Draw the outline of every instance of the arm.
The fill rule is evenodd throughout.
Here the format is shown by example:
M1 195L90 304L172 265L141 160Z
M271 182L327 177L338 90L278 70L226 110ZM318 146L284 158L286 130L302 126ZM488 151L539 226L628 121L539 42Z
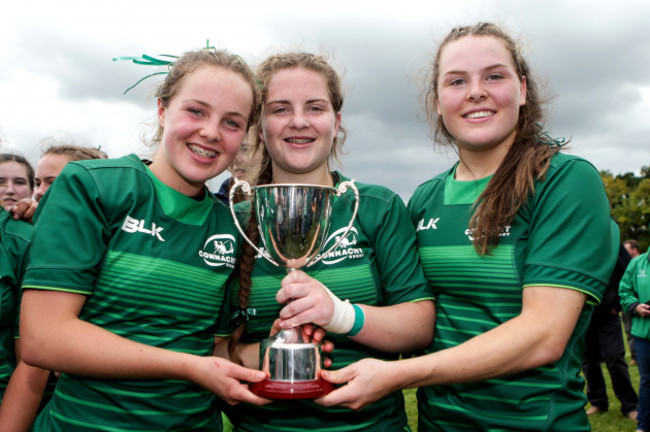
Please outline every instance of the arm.
M378 306L360 305L365 315L365 322L361 331L356 335L351 337L354 341L379 350L390 352L402 352L421 348L430 343L433 337L434 321L434 306L431 300L416 302L409 302L388 306ZM301 271L293 271L283 279L281 288L276 295L277 301L283 304L289 302L280 312L280 327L289 328L310 322L325 328L332 320L335 310L334 301L322 283Z
M417 248L415 230L402 199L385 188L369 188L362 193L363 210L358 214L356 223L360 232L365 236L374 256L379 278L376 283L381 291L381 306L359 305L364 314L364 324L360 332L352 337L354 341L385 352L403 352L422 348L430 343L433 337L435 314L432 295L422 269ZM357 317L351 305L342 301L321 283L301 272L293 272L283 280L281 289L276 297L279 302L284 303L290 299L294 300L280 312L281 327L289 327L307 322L312 322L326 328L333 327L335 333L345 333ZM399 251L400 259L395 259L395 251Z
M5 431L28 432L34 420L48 381L49 371L47 370L27 365L21 358L20 353L20 339L16 339L16 350L17 364L16 368L12 374L1 404L0 405L0 430Z
M258 382L265 378L263 372L250 370L216 357L202 357L150 346L132 341L79 319L79 313L85 302L85 296L66 292L31 290L26 290L23 295L21 318L21 329L24 361L30 365L77 375L111 379L180 379L193 382L218 395L227 402L232 404L242 401L258 405L267 401L254 395L240 381Z
M537 286L524 288L521 314L486 333L477 336L458 346L420 357L394 362L383 362L376 360L366 359L336 371L322 371L323 377L332 383L348 383L318 401L327 406L340 404L354 409L359 409L396 390L421 386L474 382L517 373L554 362L561 358L585 303L585 296L580 292L569 289Z
M259 355L260 343L242 343L240 342L235 345L235 351L243 363L244 367L252 369L259 369ZM215 340L215 347L213 355L231 361L231 358L228 350L229 338L216 337Z
M619 285L619 295L622 308L624 312L635 317L645 318L645 317L650 316L650 306L640 301L637 287L635 285L635 275L637 271L637 267L640 261L638 259L633 261L628 265Z

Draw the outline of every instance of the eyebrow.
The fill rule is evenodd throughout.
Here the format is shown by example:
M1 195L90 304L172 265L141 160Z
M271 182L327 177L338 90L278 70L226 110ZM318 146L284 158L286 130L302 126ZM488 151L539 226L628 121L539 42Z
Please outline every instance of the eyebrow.
M498 63L486 67L481 69L481 71L488 71L501 68L504 67L508 67L510 66L505 64L499 63ZM467 71L461 70L452 70L444 73L443 76L454 74L463 74L467 73Z
M18 176L14 177L0 177L0 180L6 181L11 180L15 181L18 180L22 180L26 182L28 182L28 178L23 176Z
M291 102L288 100L282 99L279 99L275 100L267 101L265 105L278 104L284 104L291 105ZM318 102L330 103L329 99L325 98L313 98L315 99L310 99L305 102L305 104L310 104Z

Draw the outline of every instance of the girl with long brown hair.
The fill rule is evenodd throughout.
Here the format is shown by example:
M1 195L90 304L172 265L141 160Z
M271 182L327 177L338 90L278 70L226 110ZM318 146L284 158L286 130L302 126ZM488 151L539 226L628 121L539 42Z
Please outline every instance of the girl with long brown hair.
M364 360L343 370L323 373L326 379L347 385L320 400L324 405L341 404L357 409L396 389L418 387L419 431L503 430L532 431L589 431L585 410L584 380L580 376L584 332L588 325L592 303L600 301L617 255L618 233L610 218L607 198L597 170L585 160L558 152L560 141L552 139L543 131L541 103L535 82L517 44L504 30L488 22L471 26L454 28L442 42L434 59L426 100L435 138L456 147L460 160L450 169L418 187L408 205L412 220L418 231L418 247L425 272L436 295L437 316L434 341L426 350L427 355L392 363Z

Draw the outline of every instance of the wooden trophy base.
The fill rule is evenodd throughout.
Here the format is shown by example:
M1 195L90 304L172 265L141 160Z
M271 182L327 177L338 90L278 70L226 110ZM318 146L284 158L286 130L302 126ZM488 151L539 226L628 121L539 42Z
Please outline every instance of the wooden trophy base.
M269 399L314 399L325 395L334 390L334 385L319 378L317 380L293 382L277 381L267 379L261 382L248 384L251 392L261 397Z

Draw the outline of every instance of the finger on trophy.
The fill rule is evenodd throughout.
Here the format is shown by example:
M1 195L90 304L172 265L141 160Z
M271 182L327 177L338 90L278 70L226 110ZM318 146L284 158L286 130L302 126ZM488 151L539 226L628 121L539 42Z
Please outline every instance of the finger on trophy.
M282 319L278 318L276 319L275 319L271 327L270 331L269 336L272 336L276 334L283 329L282 328L280 325L281 320Z

